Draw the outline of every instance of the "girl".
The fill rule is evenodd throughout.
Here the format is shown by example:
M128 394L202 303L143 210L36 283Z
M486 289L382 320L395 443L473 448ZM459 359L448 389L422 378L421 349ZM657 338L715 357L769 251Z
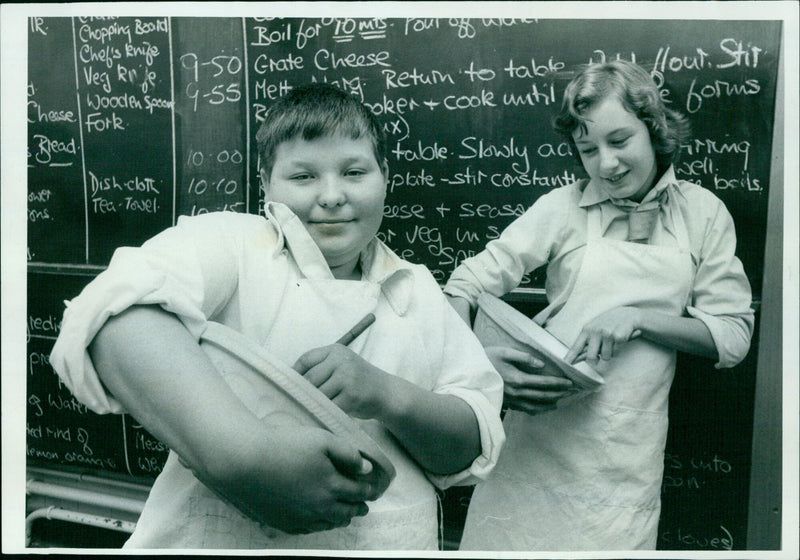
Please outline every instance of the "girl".
M588 66L568 86L554 126L570 143L589 178L546 194L475 257L465 261L454 272L445 289L462 316L467 319L478 295L484 291L500 296L517 286L523 275L547 263L547 307L533 319L569 346L567 361L587 360L606 380L601 390L560 409L552 404L570 389L568 382L538 375L530 357L507 348L486 350L505 380L507 445L492 476L475 490L464 531L462 549L570 550L655 549L660 506L660 492L667 427L668 396L675 369L676 350L714 358L718 368L735 366L747 354L753 327L750 286L735 253L736 239L732 219L720 200L707 190L676 178L671 164L689 133L685 118L664 106L655 83L644 70L632 63L618 61Z

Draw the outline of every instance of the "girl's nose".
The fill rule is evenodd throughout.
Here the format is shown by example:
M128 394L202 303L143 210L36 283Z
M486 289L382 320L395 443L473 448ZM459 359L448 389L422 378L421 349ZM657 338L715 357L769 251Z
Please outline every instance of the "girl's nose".
M619 162L617 155L614 150L606 148L599 149L600 163L600 167L601 171L606 172L614 171L617 167Z
M334 177L326 177L321 180L321 188L318 199L320 205L327 208L338 206L340 206L345 203L347 199L345 191L339 180Z

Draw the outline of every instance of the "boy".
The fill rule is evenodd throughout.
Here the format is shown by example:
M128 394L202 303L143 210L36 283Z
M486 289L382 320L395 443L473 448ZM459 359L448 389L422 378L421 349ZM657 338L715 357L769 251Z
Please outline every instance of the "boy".
M119 248L106 271L69 304L51 362L72 391L96 412L129 412L172 450L127 547L237 548L428 549L437 547L436 496L431 482L441 487L485 477L494 465L504 436L498 417L503 385L478 343L449 305L427 269L402 261L375 237L381 221L388 173L381 125L361 103L332 86L317 84L295 89L270 110L257 136L266 204L264 216L218 213L184 219L138 248ZM235 397L196 344L207 319L223 323L264 346L274 356L293 366L352 417L379 443L398 471L396 478L381 497L369 486L357 448L326 431L258 421ZM377 321L349 347L331 343L369 311ZM250 514L250 519L217 497L217 493Z

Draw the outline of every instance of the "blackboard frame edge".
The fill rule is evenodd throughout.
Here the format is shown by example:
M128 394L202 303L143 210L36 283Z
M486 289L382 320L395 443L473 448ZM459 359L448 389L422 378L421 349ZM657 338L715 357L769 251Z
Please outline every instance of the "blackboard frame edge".
M754 416L746 541L748 550L781 550L781 527L783 515L782 498L782 434L783 404L782 400L783 310L783 247L784 167L785 55L785 29L782 26L776 92L772 147L773 160L771 165L763 282L761 300L761 315L755 389Z

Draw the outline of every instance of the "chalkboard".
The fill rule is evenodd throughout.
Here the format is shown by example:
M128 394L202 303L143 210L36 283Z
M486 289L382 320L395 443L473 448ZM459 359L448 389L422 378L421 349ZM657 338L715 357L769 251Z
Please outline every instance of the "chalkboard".
M30 18L28 33L28 254L29 286L28 457L31 462L96 468L138 476L155 476L165 455L165 448L126 416L97 417L80 406L59 382L46 360L63 311L62 300L73 298L121 245L137 245L183 216L219 210L259 213L263 207L254 137L269 105L293 87L311 81L334 82L366 103L381 119L388 136L390 179L381 237L404 258L427 265L442 283L459 262L479 251L540 196L582 176L567 144L551 131L549 121L560 104L563 88L583 63L618 58L635 60L653 74L667 103L690 117L694 133L676 169L678 177L697 182L719 195L733 215L739 239L738 251L758 301L761 292L768 197L770 186L771 144L781 28L781 21L724 21L504 19L201 18L179 17L65 18ZM722 377L708 361L681 358L673 393L659 548L669 549L745 548L746 492L748 487L756 343L744 363ZM542 270L525 279L517 305L541 304ZM445 514L457 519L469 496L446 501Z
M222 209L258 213L261 201L253 137L270 103L294 86L311 81L335 82L364 101L383 119L389 139L391 178L382 237L404 257L427 265L442 282L462 259L476 252L541 195L582 175L567 146L548 126L564 87L580 64L618 57L637 61L655 76L666 102L690 116L695 136L684 148L677 176L699 182L722 197L737 223L741 240L739 252L756 294L760 294L780 23L720 21L627 21L621 34L618 20L574 20L165 18L49 18L32 20L29 35L29 254L31 262L105 264L116 246L139 243L174 222L176 216ZM541 286L541 275L527 280L524 286Z
M136 477L152 478L160 472L167 456L168 448L152 436L128 415L97 415L73 397L50 366L49 355L60 330L64 299L75 296L94 276L83 274L55 274L48 272L28 272L27 361L27 456L29 464L41 466L64 465L69 467L120 473Z

